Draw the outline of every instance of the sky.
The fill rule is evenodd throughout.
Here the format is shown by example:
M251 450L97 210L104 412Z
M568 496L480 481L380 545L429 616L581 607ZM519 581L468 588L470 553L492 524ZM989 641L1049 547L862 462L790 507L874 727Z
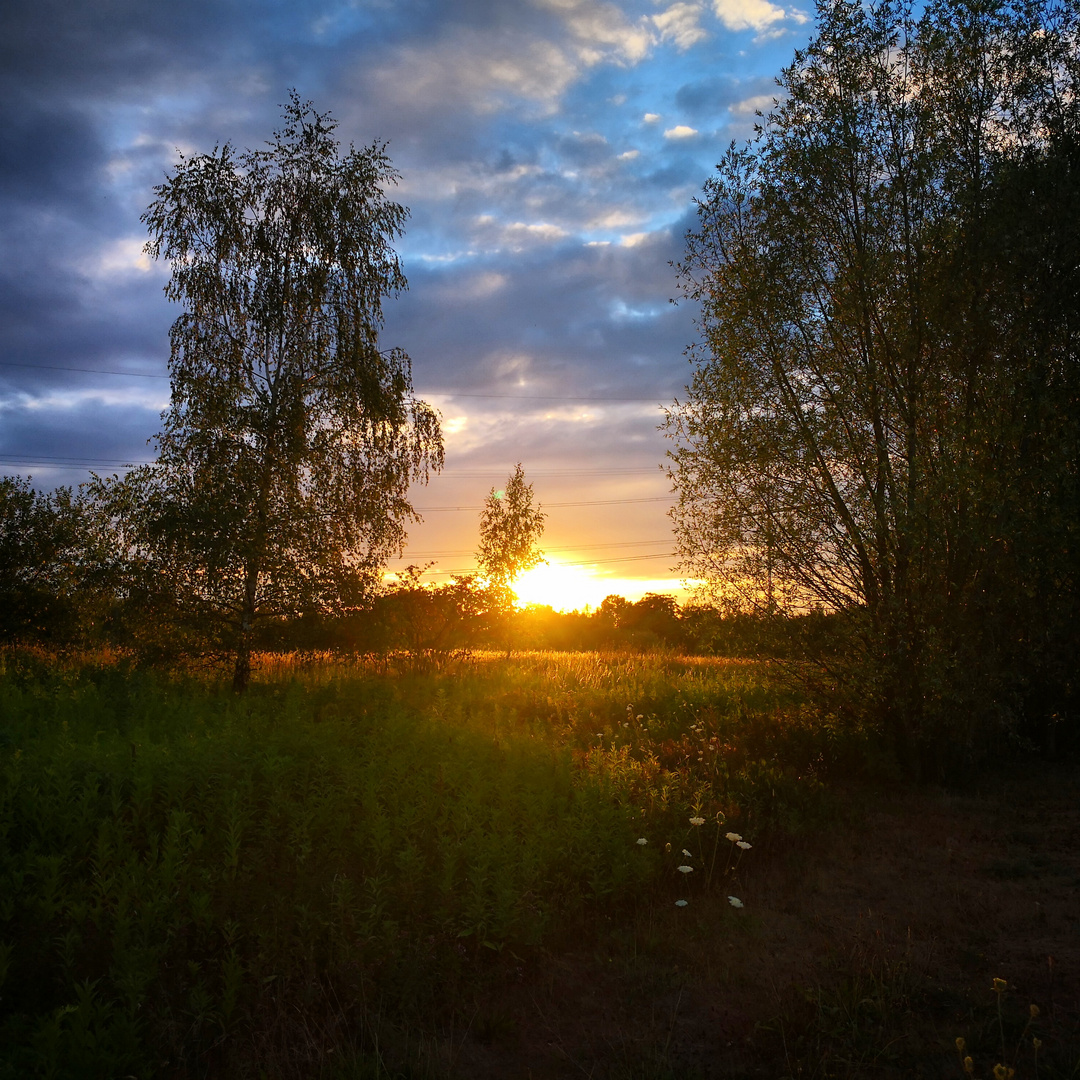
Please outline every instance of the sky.
M276 128L290 88L336 119L342 144L383 142L402 180L391 196L411 209L406 234L398 246L410 289L387 303L383 346L402 346L412 358L415 389L442 413L447 467L413 495L425 521L411 527L404 563L432 564L432 581L473 567L480 506L520 462L548 519L542 545L549 559L523 598L564 607L594 606L612 592L634 600L649 591L686 595L673 557L662 414L692 377L684 351L696 336L693 306L678 298L677 263L695 218L694 199L730 141L744 141L777 92L775 77L812 34L812 9L765 0L360 0L349 2L279 0L7 0L0 44L0 454L0 473L30 475L43 490L148 460L168 397L168 328L181 311L162 294L168 271L145 256L141 214L178 157L229 142L239 148L259 148Z

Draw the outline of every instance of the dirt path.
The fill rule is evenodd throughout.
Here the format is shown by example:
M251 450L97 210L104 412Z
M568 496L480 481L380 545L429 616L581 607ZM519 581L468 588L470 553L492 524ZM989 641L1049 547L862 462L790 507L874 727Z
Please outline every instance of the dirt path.
M1080 1076L1080 776L1063 770L1029 769L965 794L910 790L873 796L854 824L745 862L736 887L746 906L737 912L723 898L696 898L688 908L640 911L627 929L603 928L583 947L573 944L506 970L500 983L476 1006L468 1032L446 1049L463 1077L748 1077L963 1077L954 1040L964 1036L978 1077L992 1076L1004 1033L1010 1059L1018 1045L1016 1080L1036 1075L1032 1036L1040 1038L1039 1077ZM993 979L1006 979L1000 1028ZM1041 1013L1024 1033L1032 1003Z

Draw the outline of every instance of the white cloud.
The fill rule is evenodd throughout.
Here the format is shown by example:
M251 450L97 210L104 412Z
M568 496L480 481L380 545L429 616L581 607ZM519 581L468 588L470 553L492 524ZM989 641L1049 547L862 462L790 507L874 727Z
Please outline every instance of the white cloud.
M784 9L773 4L766 0L712 0L713 8L716 15L729 30L737 31L752 29L760 32L785 19L787 15Z
M730 113L737 115L754 115L760 111L767 114L772 108L776 94L763 94L754 96L729 106Z
M365 79L374 83L373 92L390 94L395 104L423 111L461 104L477 113L488 113L511 106L515 100L526 99L539 104L542 113L553 114L564 91L579 76L581 65L572 54L552 42L522 33L494 35L472 30L459 30L430 45L402 47L380 67L366 74Z
M664 138L671 140L677 140L690 138L698 134L698 130L694 128L684 125L678 125L664 131Z
M513 251L520 251L538 244L550 243L565 238L568 234L566 230L554 224L545 222L535 223L515 222L501 223L492 215L484 214L474 219L480 235L477 240L489 250L506 249Z
M607 211L594 217L587 223L586 228L590 230L618 229L639 224L644 220L646 215L634 210L626 208L615 208Z
M622 160L627 161L636 159L639 155L640 151L633 149L618 155L618 160Z
M630 22L622 11L613 4L587 0L534 0L536 6L555 14L564 24L576 40L578 56L589 67L605 59L613 59L633 65L645 58L654 40L643 19L637 23Z
M661 119L661 114L658 114L649 112L644 114L643 121L648 124L651 124L655 123Z
M685 51L697 43L707 38L708 34L698 23L703 10L700 4L681 2L677 2L663 12L651 17L651 21L660 32L661 40L672 41L680 51Z
M145 238L140 237L125 237L113 241L104 246L99 252L83 261L80 268L91 278L112 278L129 276L135 274L150 274L155 268L155 263L144 251ZM161 264L164 268L161 272L167 272L167 264Z
M620 242L620 246L625 247L636 247L648 240L651 234L648 232L638 232L632 234L622 235Z

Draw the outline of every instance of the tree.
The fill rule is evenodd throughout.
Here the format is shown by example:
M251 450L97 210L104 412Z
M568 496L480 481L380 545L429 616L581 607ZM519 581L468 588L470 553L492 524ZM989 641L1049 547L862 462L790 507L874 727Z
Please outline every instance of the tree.
M387 556L402 549L407 521L415 520L407 489L443 464L443 447L437 414L413 395L410 360L401 349L379 349L383 300L407 287L393 243L400 236L408 211L385 195L398 178L381 144L340 154L333 119L291 93L283 125L264 149L237 153L230 144L181 160L143 216L150 235L146 251L172 266L166 295L185 308L170 330L171 401L157 439L158 461L98 490L118 511L126 546L149 577L164 581L185 612L214 628L220 645L235 656L234 686L239 692L248 684L253 629L257 620L352 605L372 587Z
M525 482L522 465L518 463L502 491L492 488L486 498L480 521L480 544L477 553L477 561L482 574L496 587L509 590L515 578L543 561L543 554L536 546L542 536L546 517L539 506L533 504L533 486Z
M904 765L940 767L943 748L962 756L987 745L1016 720L1033 667L1034 612L1023 598L1046 588L1048 577L1077 580L1061 566L1076 555L1031 559L1024 543L1042 528L1047 551L1075 550L1076 500L1064 477L1076 475L1076 412L1052 388L1077 358L1075 291L1060 287L1038 317L1044 339L1031 335L1030 295L1008 283L1017 219L1001 216L1009 181L1021 161L1041 176L1074 147L1080 84L1080 7L1073 1L931 3L917 20L904 3L832 0L818 4L818 36L782 74L779 99L750 145L729 150L698 204L699 221L680 269L686 295L700 303L702 339L691 355L696 369L686 397L667 413L678 504L672 512L682 567L728 608L789 615L816 609L844 614L854 662L830 667L884 721ZM1051 278L1076 265L1075 229L1042 215L1036 264ZM1033 440L1055 446L1042 461L1032 453Z
M69 488L59 488L50 493L35 492L28 477L0 476L0 639L28 639L67 643L79 630L81 602L88 598L85 586L86 535L81 504Z

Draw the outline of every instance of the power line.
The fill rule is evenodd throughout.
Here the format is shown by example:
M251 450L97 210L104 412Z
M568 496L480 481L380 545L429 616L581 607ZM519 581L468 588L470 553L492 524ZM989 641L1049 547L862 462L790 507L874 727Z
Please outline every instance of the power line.
M552 502L539 503L540 508L622 505L637 503L651 503L671 500L672 496L602 500L591 500ZM485 508L480 505L473 506L454 506L414 507L419 512L481 511Z
M0 361L0 367L12 367L35 370L41 370L99 374L160 379L169 379L169 374L156 374L139 372L104 369L95 369L79 367L41 364L33 364L9 361Z
M678 557L676 553L657 553L653 554L619 557L611 559L593 559L579 560L559 563L558 567L576 567L585 566L608 565ZM478 570L474 567L465 569L445 570L430 569L427 574L443 576L458 576L476 574Z
M421 392L428 395L456 398L526 401L558 401L612 403L645 403L660 404L658 398L666 395L642 396L563 395L541 394L498 394L465 392L452 389L431 389ZM0 361L0 366L43 371L56 371L160 379L169 379L169 374L163 374L57 365L37 364L9 361Z
M660 539L629 542L614 542L595 544L578 544L555 547L544 546L543 550L545 554L555 552L636 547L670 543L670 537L658 538ZM412 551L401 557L403 559L417 556L438 557L453 557L473 554L472 550L458 549L439 551Z

